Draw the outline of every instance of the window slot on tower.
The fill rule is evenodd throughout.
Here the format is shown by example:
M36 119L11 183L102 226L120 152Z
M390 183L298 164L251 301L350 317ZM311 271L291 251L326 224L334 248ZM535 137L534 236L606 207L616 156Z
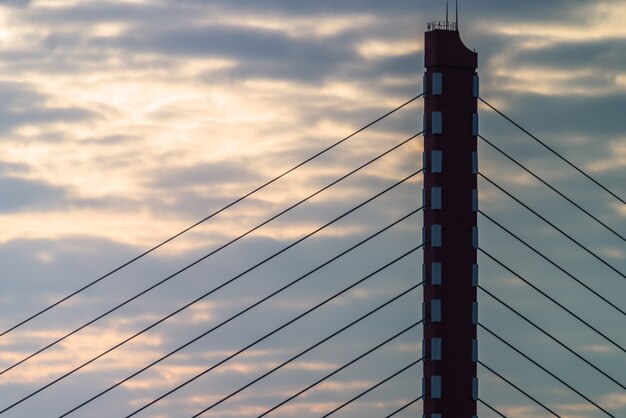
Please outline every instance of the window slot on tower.
M479 127L478 114L474 113L472 115L472 135L474 136L478 136L479 132Z
M472 324L475 325L478 323L478 302L472 302Z
M442 113L438 111L434 111L433 113L432 111L432 134L442 134Z
M432 150L431 161L431 172L434 173L442 173L442 151L437 150L433 151Z
M433 224L432 226L431 224L431 233L430 242L432 247L441 247L442 245L442 240L441 225L437 224Z
M478 193L477 189L473 189L472 192L472 210L473 212L477 212L478 210Z
M440 399L442 395L441 392L441 376L433 375L435 376L431 376L431 398L436 399Z
M472 246L474 249L478 249L478 228L474 226L473 228L472 226Z
M472 400L478 400L478 380L475 376L473 379L472 377Z
M477 152L472 152L472 174L477 174L478 172L478 161Z
M442 209L442 188L440 187L432 187L431 190L431 209L435 210L438 209Z
M442 73L435 72L437 73L432 73L432 94L435 95L442 95Z
M479 96L479 77L478 75L474 75L473 78L473 97L478 98Z
M472 267L472 285L473 287L477 287L478 285L478 276L479 268L477 264L473 264Z
M434 299L432 300L431 301L431 321L434 322L441 322L441 300L439 299Z
M431 263L431 280L433 285L441 285L442 283L442 263L438 262L435 262Z
M431 360L437 361L442 359L442 339L440 338L432 338L431 341Z
M472 360L473 362L477 362L478 360L478 341L475 339L473 339L472 342Z
M425 73L423 76L423 97L426 98L428 93L427 77Z

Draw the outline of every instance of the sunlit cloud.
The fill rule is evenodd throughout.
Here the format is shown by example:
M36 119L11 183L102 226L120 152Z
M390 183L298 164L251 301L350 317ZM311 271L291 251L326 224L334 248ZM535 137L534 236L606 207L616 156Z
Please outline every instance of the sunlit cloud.
M404 43L400 43L394 40L386 41L373 39L375 40L368 40L357 47L359 54L368 59L372 59L410 54L416 54L424 47L419 43L411 40Z
M263 29L268 29L285 32L290 36L295 38L306 37L314 37L322 39L334 36L351 29L359 25L367 25L376 21L371 16L365 15L354 14L343 16L329 16L321 21L315 23L306 18L296 17L286 20L280 15L265 14L264 16L240 11L236 13L224 8L220 13L208 20L207 23L212 23L216 22L226 25L240 26Z
M626 395L622 393L615 393L604 396L602 399L602 403L606 405L607 407L616 409L621 408L626 408Z
M423 22L439 15L413 2L264 2L241 0L218 2L43 0L29 2L11 1L0 6L0 156L0 216L2 260L6 270L2 295L5 323L37 311L40 303L57 301L63 289L81 285L78 269L93 261L90 273L134 256L219 209L422 91ZM489 101L504 111L517 113L528 98L556 97L564 100L618 97L626 92L622 57L613 53L610 66L575 57L571 66L544 55L580 44L616 51L625 33L626 9L620 3L602 1L569 11L558 21L522 15L499 21L477 5L476 18L462 23L492 38L483 45L471 45L481 52L481 81ZM422 100L397 114L202 225L144 260L147 272L176 270L191 258L207 253L421 130ZM215 264L198 266L198 272L240 271L273 245L282 248L421 167L422 136L232 246ZM79 395L93 382L105 387L165 354L223 318L240 302L252 303L279 279L295 276L296 266L259 274L255 281L196 304L152 331L90 365L66 383ZM220 361L254 339L263 328L318 302L316 292L299 293L258 309L232 333L202 341L203 348L190 347L123 385L106 414L118 416L117 408L141 405ZM142 312L103 321L8 373L0 383L8 394L14 385L41 386L161 318L160 310L184 305L210 284L198 280L179 284L139 306ZM239 404L222 408L218 416L257 416L277 397L286 398L303 384L301 376L326 374L343 364L333 353L359 351L384 324L416 320L418 301L410 312L401 308L368 327L355 329L351 337L317 357L293 363L281 371L282 383L274 385L270 378L258 390L242 393ZM420 205L422 181L420 176L303 243L296 258L280 257L284 262L313 264L315 248L340 249ZM89 296L69 300L53 320L44 315L38 325L0 338L2 366L17 362L36 349L64 335L62 320L88 309L95 311L124 296L125 288L141 288L148 273L124 276L123 284L92 288ZM580 132L559 138L569 128L548 118L554 109L542 108L559 149L584 157L584 168L617 184L626 162L623 137L597 126L598 135ZM296 327L294 341L249 350L214 371L218 381L253 379L300 351L300 334L314 339L322 330ZM342 399L377 383L374 378L342 375L342 381L326 381L306 395L280 409L282 416L322 415L342 403ZM362 312L363 303L376 303L420 277L417 254L414 265L385 277L386 282L356 288L328 306L346 313ZM356 269L392 255L406 244L419 244L418 221L399 226L362 249L360 261L337 266L333 277L357 277ZM202 384L189 386L183 396L161 401L150 416L170 416L181 411L193 413L221 399ZM484 159L480 166L497 181L534 194L536 179L501 162ZM509 141L505 145L551 180L566 182L571 175L535 152ZM410 336L387 347L391 359L362 364L358 372L380 369L382 363L403 360L421 352L421 337ZM409 401L405 391L362 400L355 408L381 417ZM500 272L485 278L523 310L530 305L518 279ZM510 200L480 180L481 209L510 213ZM544 411L503 398L497 401L504 414L521 418L542 416ZM615 355L612 348L583 338L577 348L596 355ZM623 396L602 389L599 398L610 408L624 408ZM624 206L607 204L609 221L619 226L626 216ZM567 417L582 418L589 411L573 403L558 402ZM600 244L604 256L623 261L622 249ZM484 242L506 252L505 242L488 236ZM402 377L409 384L418 395L419 379ZM568 121L585 119L586 113L578 110ZM528 227L520 221L511 221L514 231ZM552 402L563 392L545 391ZM36 417L49 409L42 400ZM519 260L540 269L521 255ZM321 279L313 284L325 291Z
M4 378L0 383L4 385L19 383L36 383L41 381L55 378L67 372L77 366L91 359L95 353L100 353L128 337L130 333L122 333L109 328L104 330L93 330L83 332L61 342L57 348L33 358L26 364L18 366L7 374L10 380ZM136 367L136 362L132 354L121 352L114 352L89 366L84 372L89 373L95 373L114 370L126 370ZM150 335L143 335L134 340L132 350L135 355L141 353L141 357L145 360L156 357L160 354L155 349L161 345L161 340L158 336ZM53 335L49 332L36 331L19 335L19 342L37 342L36 347L40 348L61 335ZM5 367L20 361L30 355L31 351L12 351L6 350L0 357ZM17 336L8 339L7 345L15 345Z
M626 14L626 8L622 3L615 1L605 1L579 6L573 13L584 18L569 22L550 21L546 22L506 22L490 24L492 32L511 36L540 37L554 42L561 41L585 41L592 39L611 37L621 37L626 35L626 31L619 23Z
M613 346L607 345L597 344L593 344L595 345L585 345L579 348L582 350L586 352L595 353L612 353L616 350Z

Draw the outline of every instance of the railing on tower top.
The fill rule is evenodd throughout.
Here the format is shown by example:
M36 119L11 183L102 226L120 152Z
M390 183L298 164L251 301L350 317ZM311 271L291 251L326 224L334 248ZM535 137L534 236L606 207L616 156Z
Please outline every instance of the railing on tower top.
M432 22L428 22L427 25L427 31L438 30L444 30L457 31L457 23L455 22L443 21L436 21Z

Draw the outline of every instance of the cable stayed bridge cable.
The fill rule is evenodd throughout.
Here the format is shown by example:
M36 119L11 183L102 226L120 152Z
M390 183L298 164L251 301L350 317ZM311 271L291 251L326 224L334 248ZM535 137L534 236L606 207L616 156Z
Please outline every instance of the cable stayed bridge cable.
M479 209L478 212L487 219L521 243L555 267L560 271L576 282L597 297L623 315L626 316L626 312L609 300L600 294L581 280L536 249L531 245L497 221L483 211Z
M576 314L552 297L534 285L493 256L481 247L477 249L510 273L512 274L559 307L577 320L623 352L626 353L626 349L610 338Z
M553 415L558 418L563 418L555 412L544 404L528 393L510 381L480 360L478 360L478 364L485 368L493 374L530 399L547 411Z
M0 333L0 338L38 317L75 296L100 282L151 253L221 213L263 189L334 148L393 114L423 96L423 93L416 96L345 137L322 150L277 176L268 181L242 196L183 230L149 249L105 274L49 305L45 308L30 316Z
M581 397L600 411L612 418L618 418L616 417L594 401L578 390L569 384L552 372L524 353L513 345L479 322L478 326L487 332L501 342L513 350L522 357L529 361L572 391Z
M256 418L261 418L269 414L278 409L292 400L303 394L311 389L321 383L343 370L361 359L378 348L375 348L360 356L354 359L350 362L321 378L316 381L305 388L297 392L266 411L262 414ZM407 329L407 330L425 321L422 319ZM411 290L423 284L423 282L410 289ZM422 398L420 397L418 400ZM404 406L407 407L408 405Z
M60 381L76 372L123 345L152 328L217 291L233 282L252 270L281 254L316 233L333 223L341 219L375 199L381 196L423 171L422 168L399 181L336 218L330 222L291 244L250 268L220 285L191 302L173 312L139 332L119 343L97 356L68 372L51 382L1 410L1 414L13 408ZM179 271L180 272L186 270L189 266ZM191 264L197 264L197 261Z
M239 317L266 301L308 277L352 251L408 218L422 209L422 207L406 215L393 223L364 239L332 258L275 291L213 327L167 354L163 356L104 390L95 395L61 416L60 418L64 417L72 413L109 392L119 386L158 364L185 348L208 335Z
M626 242L626 238L613 229L604 222L589 212L577 203L575 202L536 174L518 161L481 135L478 135L479 138L524 170L540 182L563 198L564 199L594 220L623 241Z
M484 401L480 398L478 398L478 402L479 402L503 418L507 418L506 416L496 409L496 408Z
M249 387L305 354L359 322L374 312L374 310L343 328L303 351L287 360L269 371L233 392L217 401L194 416L194 418L201 415L219 405ZM415 327L423 322L423 319L400 331L387 339L333 372L317 382L312 387L327 379L331 376L348 367L392 341ZM411 290L413 290L421 285L421 283L402 293L402 295L406 294ZM305 392L299 392L300 395ZM377 308L376 311L381 308Z
M79 327L61 337L19 361L1 371L0 376L36 356L103 318L142 296L184 272L215 254L231 245L267 224L304 203L364 168L406 144L422 133L418 133L405 140L346 174L310 195L273 216L223 245L205 255L197 260L133 296ZM392 188L398 185L419 173L424 169L415 172L400 182L396 183Z
M326 418L332 415L358 399L382 385L390 380L394 378L415 365L423 361L424 357L414 361L408 365L389 376L380 382L347 401L341 405L337 407L330 412L322 416L322 418Z
M572 242L606 266L623 278L626 279L626 275L585 246L551 222L510 193L480 172L478 174L487 181L529 211L567 238Z
M625 390L626 390L626 386L611 376L582 356L538 325L532 321L491 292L478 284L478 288L522 319L538 330L585 363L604 376Z
M385 417L386 418L390 418L401 412L412 405L421 400L425 397L423 395L414 399Z
M568 160L561 154L559 153L525 129L519 124L489 103L480 97L478 99L497 113L533 139L551 152L563 161L569 165L581 174L608 193L623 204L626 205L626 201L610 190L577 166Z
M277 328L243 348L220 361L206 370L174 388L125 417L127 418L131 417L190 383L194 381L244 352L250 348L263 341L295 322L321 307L382 271L392 265L421 248L424 245L420 245L393 260L377 270L353 284L321 302ZM408 289L364 316L368 316L388 305L423 284L422 282Z

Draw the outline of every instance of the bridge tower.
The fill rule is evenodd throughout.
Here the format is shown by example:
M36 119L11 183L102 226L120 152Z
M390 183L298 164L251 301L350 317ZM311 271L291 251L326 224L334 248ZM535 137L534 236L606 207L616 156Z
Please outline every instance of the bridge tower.
M456 22L450 22L429 22L425 35L424 120L424 200L424 264L423 268L424 292L424 334L423 347L424 357L423 388L424 418L471 418L477 416L478 381L476 376L477 354L477 289L478 271L477 260L478 232L476 224L478 205L477 182L477 142L478 128L477 99L478 95L477 54L466 48L460 38Z

